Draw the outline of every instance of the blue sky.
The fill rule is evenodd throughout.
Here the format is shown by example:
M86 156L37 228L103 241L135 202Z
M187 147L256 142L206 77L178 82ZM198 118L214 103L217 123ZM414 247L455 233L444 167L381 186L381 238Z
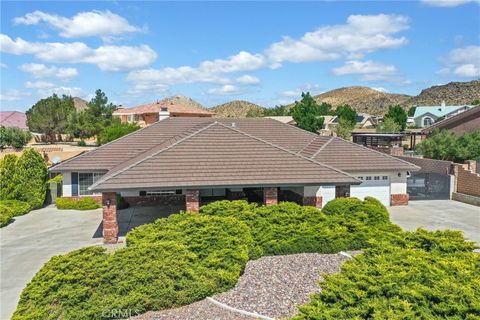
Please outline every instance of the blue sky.
M103 89L114 103L131 106L178 94L189 96L207 106L211 106L235 99L245 99L268 107L297 100L302 90L316 94L343 86L362 85L394 93L418 94L422 88L454 81L467 81L480 78L480 2L464 0L425 0L420 2L406 1L251 2L51 2L1 2L1 96L1 110L28 110L37 100L53 93L64 93L89 99L97 88Z

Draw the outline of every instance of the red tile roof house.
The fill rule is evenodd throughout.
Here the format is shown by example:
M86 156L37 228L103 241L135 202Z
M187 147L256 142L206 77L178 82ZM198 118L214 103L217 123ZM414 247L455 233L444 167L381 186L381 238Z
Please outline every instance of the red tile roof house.
M9 127L17 127L23 130L28 130L27 122L27 118L25 113L17 111L0 111L0 126Z
M336 137L320 136L271 119L262 118L236 119L190 118L167 118L75 158L63 162L51 168L52 172L60 172L64 174L63 196L78 197L89 195L101 197L103 204L103 234L105 243L115 243L118 239L118 228L116 210L116 193L120 194L130 205L147 205L184 204L187 210L198 211L200 204L219 199L247 199L251 201L263 201L267 206L282 201L293 201L306 205L321 207L327 202L337 197L350 196L361 198L372 195L386 205L407 205L409 197L407 191L407 172L420 170L413 164L341 139Z
M120 118L122 123L131 123L135 122L142 126L148 126L160 120L170 117L212 117L215 113L199 108L176 104L169 102L162 102L158 101L153 103L141 105L131 108L118 108L113 114L114 117Z

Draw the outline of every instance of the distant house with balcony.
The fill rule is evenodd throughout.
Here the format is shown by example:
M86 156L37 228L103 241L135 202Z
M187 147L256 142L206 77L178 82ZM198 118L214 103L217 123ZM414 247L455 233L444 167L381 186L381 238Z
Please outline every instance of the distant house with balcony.
M211 117L215 114L207 110L195 107L176 104L169 102L164 102L159 101L141 105L131 108L118 108L113 114L114 117L119 117L122 123L136 123L143 127L150 125L160 120L170 117Z
M413 118L413 125L417 127L422 128L428 127L437 121L454 116L467 110L473 107L472 105L445 105L445 101L439 106L416 106L415 112Z

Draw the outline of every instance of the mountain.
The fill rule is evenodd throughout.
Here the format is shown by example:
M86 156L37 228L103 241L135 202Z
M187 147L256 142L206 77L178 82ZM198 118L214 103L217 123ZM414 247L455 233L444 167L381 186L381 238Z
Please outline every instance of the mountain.
M470 104L475 100L480 99L480 79L468 82L451 82L445 85L441 85L433 86L427 89L422 90L419 95L410 99L406 103L409 105L440 105L444 100L447 105L453 105Z
M237 100L229 102L211 108L212 111L216 113L216 117L244 117L257 115L260 117L264 109L260 106L250 102L241 100Z
M162 100L162 102L170 102L174 104L183 105L189 107L194 107L202 109L208 109L198 102L188 97L180 95L175 95L177 96L168 97Z
M78 97L73 97L74 105L75 108L77 112L81 112L88 108L87 101L86 101Z
M314 99L319 103L325 102L330 104L335 108L341 105L348 104L354 108L358 112L374 114L384 114L390 105L394 105L398 104L402 105L412 97L409 95L388 93L367 87L355 86L351 87L346 87L333 90L314 96Z

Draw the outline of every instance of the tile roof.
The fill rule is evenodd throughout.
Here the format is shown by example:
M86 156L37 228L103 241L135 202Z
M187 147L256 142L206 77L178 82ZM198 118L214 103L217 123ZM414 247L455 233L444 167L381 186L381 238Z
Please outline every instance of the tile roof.
M17 127L24 130L28 129L27 122L26 114L22 112L16 111L0 111L0 126L9 127Z
M51 170L56 172L69 171L95 170L109 172L103 177L102 190L112 187L110 183L127 188L127 183L132 186L139 184L144 186L162 183L162 187L175 186L192 186L199 183L203 185L215 185L228 183L254 184L263 183L288 184L304 183L337 183L352 178L341 171L416 170L414 165L393 157L335 137L319 136L290 125L266 118L223 119L178 117L165 119L82 155L54 166Z
M161 108L167 108L171 115L179 114L183 114L208 115L213 116L214 113L200 108L171 103L169 102L155 102L141 105L131 108L124 108L116 110L112 115L133 114L158 113L160 112Z
M236 127L218 122L213 122L190 134L145 156L139 157L138 160L104 177L90 188L94 190L109 190L135 188L175 187L222 186L289 185L339 184L343 183L358 184L358 180L346 173L285 149L239 130Z

